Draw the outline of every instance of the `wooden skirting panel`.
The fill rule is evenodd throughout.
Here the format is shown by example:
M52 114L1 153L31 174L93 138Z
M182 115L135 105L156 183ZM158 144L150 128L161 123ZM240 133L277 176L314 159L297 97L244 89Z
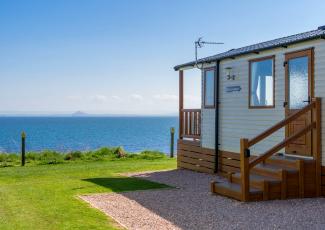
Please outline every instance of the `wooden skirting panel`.
M220 150L222 151L219 151L219 170L218 170L220 175L226 177L231 173L240 172L240 155L241 154L232 152L224 151Z
M215 153L213 149L209 149L200 147L200 142L196 141L178 140L177 155L177 162L178 168L182 168L191 170L199 172L210 173L214 173L215 163Z
M321 192L322 196L325 196L325 166L322 166L321 171L322 176L321 177Z
M214 149L211 149L200 147L200 142L198 141L178 140L177 157L177 162L178 168L182 168L200 172L209 173L214 173L215 169L215 153ZM230 152L226 151L219 151L219 169L218 167L219 174L226 177L229 173L236 172L240 172L240 158L239 153Z

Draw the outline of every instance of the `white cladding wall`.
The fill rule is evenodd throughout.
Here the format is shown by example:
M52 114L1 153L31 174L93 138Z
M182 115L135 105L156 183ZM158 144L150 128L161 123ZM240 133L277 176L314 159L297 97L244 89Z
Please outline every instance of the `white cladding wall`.
M325 40L316 40L290 46L287 48L279 48L268 51L261 52L260 54L240 56L235 59L227 59L220 62L220 98L219 111L220 117L219 140L221 150L239 152L239 148L240 138L252 138L277 122L284 118L284 111L283 104L285 97L285 69L283 65L285 53L304 49L314 47L315 54L314 63L315 97L322 97L322 152L325 152ZM248 84L249 60L272 55L275 55L275 108L267 109L248 109ZM215 109L204 109L202 106L202 146L208 148L214 148ZM284 128L263 141L251 148L252 154L259 154L283 140L284 136ZM233 72L236 76L236 80L227 80L225 74L225 67L232 67ZM227 93L225 90L227 86L239 86L243 89L239 92ZM322 161L325 166L325 153Z
M210 109L212 108L206 109L204 107L204 83L203 72L202 70L201 79L201 84L202 88L201 92L202 96L201 95L202 100L201 115L201 142L202 147L205 147L213 149L215 148L215 109ZM203 67L205 68L209 68L215 66L213 65L207 65Z

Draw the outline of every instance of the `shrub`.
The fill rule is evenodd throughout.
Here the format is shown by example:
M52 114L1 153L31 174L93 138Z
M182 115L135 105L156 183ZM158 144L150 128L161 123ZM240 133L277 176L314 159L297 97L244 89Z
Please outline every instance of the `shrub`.
M89 151L85 153L84 154L84 158L87 160L97 160L112 159L116 158L114 153L116 149L117 148L109 148L105 147L93 151Z
M46 150L42 152L41 152L39 156L40 163L43 164L55 164L62 163L64 159L64 155L59 153L55 151Z
M115 148L109 148L105 147L94 151L94 154L100 156L113 156L115 151Z
M77 160L83 158L83 153L79 151L75 151L68 153L64 156L64 160Z
M32 152L28 152L26 155L26 160L34 161L39 160L40 156L40 153Z
M0 153L0 162L15 162L19 161L19 156L17 154L9 153Z
M139 153L127 153L122 147L118 147L112 148L105 147L96 150L84 152L78 151L72 151L66 154L53 151L49 150L45 150L41 152L30 152L26 153L26 163L43 164L56 164L63 163L67 161L81 160L88 161L109 160L136 159L152 160L165 158L167 157L164 153L157 151L151 151L147 150ZM21 159L20 154L0 153L0 167L8 167L18 165L20 165Z
M157 151L152 151L147 150L143 151L137 154L130 154L129 156L130 158L141 159L153 160L158 159L162 159L167 157L164 153Z
M123 158L127 156L127 154L123 148L121 147L119 147L115 149L114 152L115 157L119 158Z

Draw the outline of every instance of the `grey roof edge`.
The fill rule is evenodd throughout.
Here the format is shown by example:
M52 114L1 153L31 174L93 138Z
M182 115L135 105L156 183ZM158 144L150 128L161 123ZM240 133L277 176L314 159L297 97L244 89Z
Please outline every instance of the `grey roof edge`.
M228 51L211 56L206 57L198 60L198 64L216 62L214 61L222 60L228 58L233 58L242 55L263 51L286 46L307 41L316 39L325 38L325 29L319 28L320 29L310 31L289 36L271 40L265 42L257 43L252 45L246 46L240 48L232 49ZM195 61L191 61L186 63L174 66L174 70L176 71L182 68L189 67L194 67L196 63Z

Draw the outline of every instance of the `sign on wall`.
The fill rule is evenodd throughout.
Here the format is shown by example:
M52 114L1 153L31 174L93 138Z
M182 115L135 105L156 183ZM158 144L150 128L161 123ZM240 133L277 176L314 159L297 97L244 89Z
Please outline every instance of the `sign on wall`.
M225 90L227 93L233 92L237 92L241 91L241 86L227 86Z

